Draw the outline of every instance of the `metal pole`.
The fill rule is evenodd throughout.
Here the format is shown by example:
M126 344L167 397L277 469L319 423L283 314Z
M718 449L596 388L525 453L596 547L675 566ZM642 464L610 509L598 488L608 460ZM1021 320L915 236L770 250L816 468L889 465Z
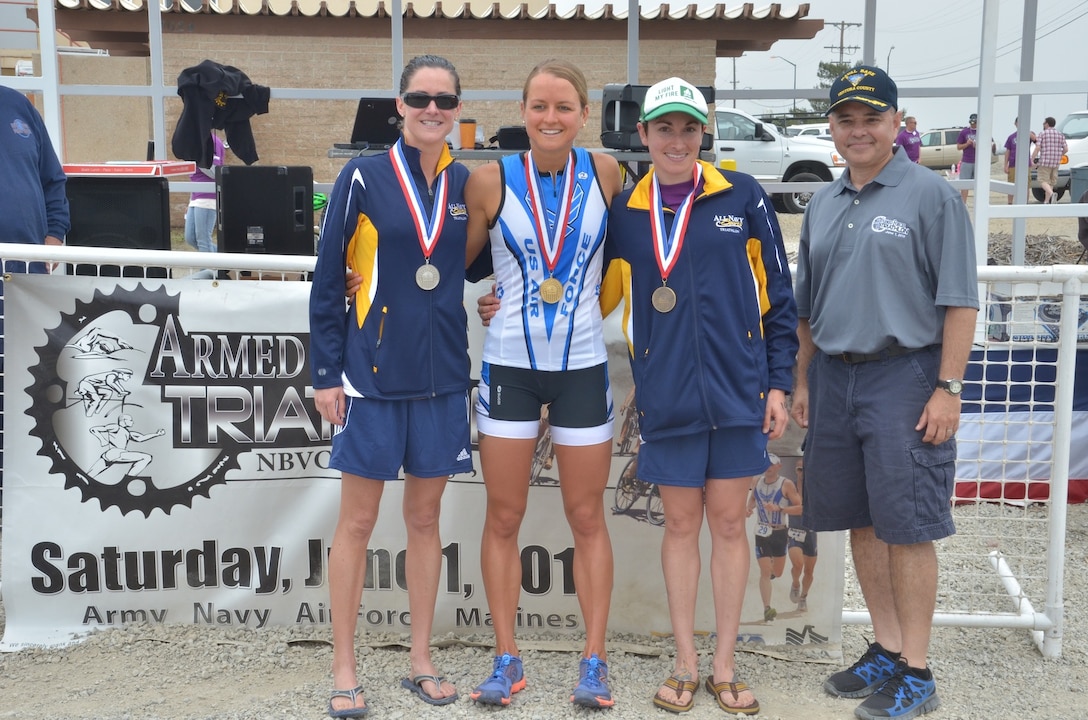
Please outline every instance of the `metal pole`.
M797 92L797 65L793 62L781 56L773 55L775 56L769 56L773 59L780 59L790 64L793 68L793 89L794 97L792 101L793 105L793 109L791 111L797 107L797 100L796 96Z

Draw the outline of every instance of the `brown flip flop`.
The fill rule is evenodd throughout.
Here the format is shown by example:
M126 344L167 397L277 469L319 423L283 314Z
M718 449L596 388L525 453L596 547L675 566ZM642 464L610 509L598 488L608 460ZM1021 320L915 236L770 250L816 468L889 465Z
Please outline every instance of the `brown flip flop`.
M656 693L652 700L653 705L660 708L673 713L683 713L691 710L694 705L694 693L698 686L698 681L692 679L690 674L686 673L682 676L672 675L664 681L663 685L677 692L679 698L685 691L692 694L687 704L680 704L665 700Z
M733 681L726 681L715 683L712 675L707 678L705 685L708 692L714 696L720 708L727 713L737 715L756 715L760 710L759 701L755 700L752 705L741 707L728 705L721 699L721 693L728 690L735 701L739 699L739 693L751 690L747 684L740 679L735 671Z

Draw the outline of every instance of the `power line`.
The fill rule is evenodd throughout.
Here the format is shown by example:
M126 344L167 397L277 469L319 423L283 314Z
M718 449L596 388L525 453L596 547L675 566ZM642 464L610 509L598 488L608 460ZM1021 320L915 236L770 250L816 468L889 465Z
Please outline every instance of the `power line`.
M954 66L941 72L901 77L897 82L905 82L935 79L974 69L979 66L979 61L962 61L959 67ZM1071 23L1088 15L1088 9L1072 19L1063 19L1061 23L1046 32L1037 34L1036 41L1040 40L1066 27ZM997 48L996 57L1002 57L1020 49L1021 41L1018 39L1007 43L1002 47Z
M844 36L846 27L861 27L862 23L841 22L829 22L825 24L839 28L839 44L837 47L839 52L839 64L844 63L844 55L848 50L851 54L861 48L857 46L845 46ZM825 49L835 50L837 46L826 46Z

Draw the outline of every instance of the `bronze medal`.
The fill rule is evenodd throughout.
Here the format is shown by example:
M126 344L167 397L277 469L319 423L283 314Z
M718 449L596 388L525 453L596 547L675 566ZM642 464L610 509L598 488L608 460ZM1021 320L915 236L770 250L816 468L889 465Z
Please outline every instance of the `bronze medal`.
M559 302L563 295L563 286L561 282L555 278L549 278L539 285L539 293L541 298L545 303L552 304Z
M667 313L673 310L676 306L677 298L676 294L670 287L662 285L652 293L651 302L654 309L661 313Z
M658 313L670 313L676 306L677 300L676 292L666 285L669 275L677 263L684 241L693 203L701 184L702 171L700 163L694 163L692 188L675 213L671 229L666 228L664 209L657 173L653 173L650 191L650 227L655 258L661 274L662 286L654 290L651 296L651 304Z
M430 291L437 287L440 281L440 273L433 265L426 263L418 268L415 274L415 279L418 286L423 290Z

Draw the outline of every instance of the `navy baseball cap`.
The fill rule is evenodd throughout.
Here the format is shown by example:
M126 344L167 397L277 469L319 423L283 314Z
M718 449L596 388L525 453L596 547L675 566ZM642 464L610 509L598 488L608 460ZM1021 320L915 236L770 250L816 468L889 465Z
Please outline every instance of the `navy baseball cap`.
M898 96L896 83L881 69L871 66L856 66L845 73L833 82L829 92L830 105L825 115L829 115L834 108L845 102L859 102L870 106L881 112L897 109Z

